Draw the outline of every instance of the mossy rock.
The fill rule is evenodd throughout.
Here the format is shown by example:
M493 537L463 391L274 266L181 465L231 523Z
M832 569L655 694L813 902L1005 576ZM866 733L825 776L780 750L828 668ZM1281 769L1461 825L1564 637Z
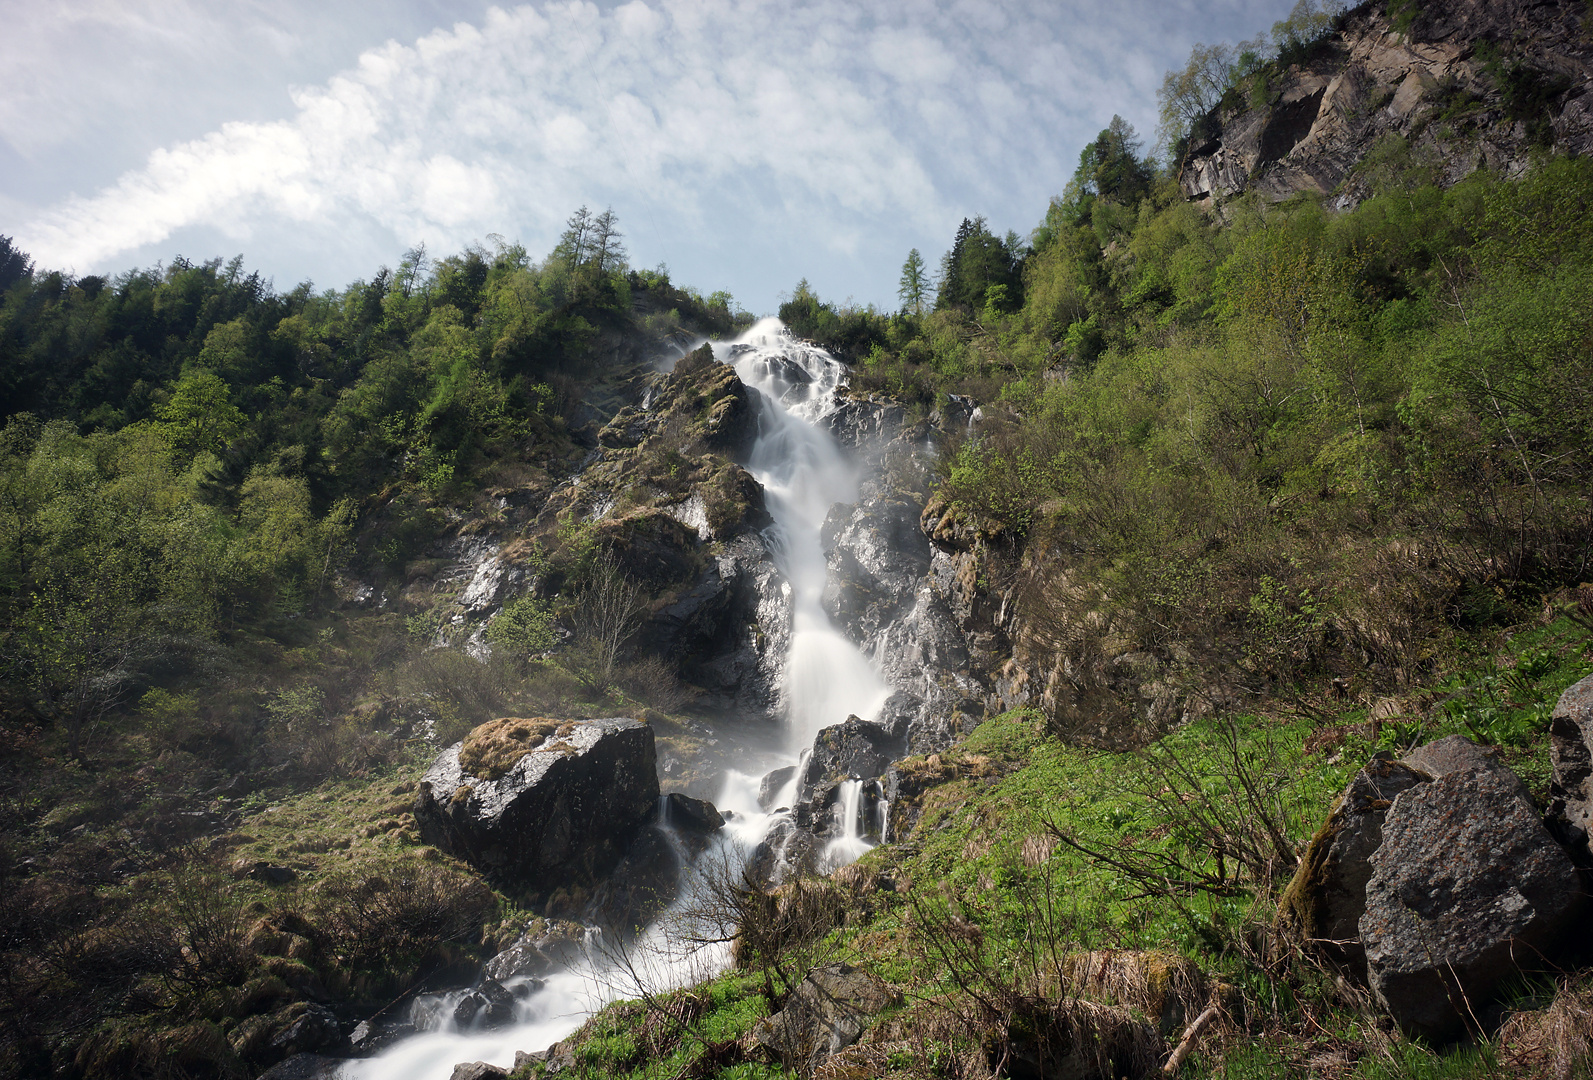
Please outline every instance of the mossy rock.
M461 746L459 758L461 768L470 775L485 780L496 780L507 774L526 754L540 747L551 737L566 735L574 726L574 722L537 717L533 718L502 718L479 726L471 731ZM467 799L469 787L461 789Z

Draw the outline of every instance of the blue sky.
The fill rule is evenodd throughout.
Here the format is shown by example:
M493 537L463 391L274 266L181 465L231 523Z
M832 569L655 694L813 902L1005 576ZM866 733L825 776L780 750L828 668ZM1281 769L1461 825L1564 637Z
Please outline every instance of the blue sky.
M418 242L440 256L495 233L543 256L577 205L615 208L635 266L668 265L676 282L730 292L753 313L769 313L802 277L827 298L894 307L898 269L913 246L934 263L964 216L985 215L995 230L1029 233L1073 170L1081 146L1119 112L1147 138L1155 131L1155 91L1166 69L1182 63L1194 43L1248 38L1288 13L1289 0L987 2L686 0L508 5L412 0L373 5L291 0L1 0L0 226L44 267L103 274L172 259L242 256L285 289L307 278L323 289L367 277Z

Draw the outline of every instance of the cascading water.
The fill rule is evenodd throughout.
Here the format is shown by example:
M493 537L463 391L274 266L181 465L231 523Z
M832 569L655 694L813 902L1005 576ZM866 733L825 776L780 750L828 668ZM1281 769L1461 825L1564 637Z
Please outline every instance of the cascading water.
M832 410L845 369L824 351L794 341L777 319L763 319L735 342L713 344L717 359L733 365L742 381L765 396L759 434L745 467L764 487L773 524L766 537L791 591L792 628L781 688L789 762L799 766L771 805L788 808L796 798L807 753L818 731L853 714L872 720L891 692L857 647L836 630L821 606L828 568L819 533L831 506L857 500L858 474L821 423ZM540 1049L564 1037L609 1001L693 983L713 976L729 964L729 942L699 943L717 935L689 925L718 876L739 872L781 814L765 813L758 802L761 775L730 769L716 804L728 820L706 849L692 859L674 836L670 845L687 857L676 902L633 942L621 948L607 947L595 933L581 961L547 977L538 990L525 983L512 1025L493 1031L461 1029L453 1021L454 1007L465 992L428 996L412 1006L411 1019L426 1032L409 1038L377 1057L345 1064L340 1075L349 1080L445 1080L456 1063L480 1060L508 1066L517 1050ZM821 860L827 870L852 862L872 846L862 816L862 782L846 781L841 792L842 836L828 844ZM749 747L747 766L756 767Z
M825 869L833 869L855 861L874 845L865 835L862 814L863 781L856 779L849 779L841 783L838 800L834 810L837 822L842 828L842 834L829 842L822 855L822 864Z
M871 720L891 692L857 647L834 628L821 605L828 567L819 534L832 505L857 501L858 474L821 423L835 408L835 392L844 373L843 367L823 350L794 341L777 319L764 319L734 343L715 346L716 357L733 365L742 382L761 391L774 406L763 411L760 433L746 466L763 487L774 525L770 535L776 559L792 590L792 632L782 689L791 752L810 746L820 728L842 722L850 713Z

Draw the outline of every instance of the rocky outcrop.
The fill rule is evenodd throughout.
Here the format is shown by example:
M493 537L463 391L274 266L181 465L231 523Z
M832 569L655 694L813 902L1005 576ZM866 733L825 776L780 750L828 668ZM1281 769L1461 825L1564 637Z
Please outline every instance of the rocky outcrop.
M418 785L414 814L423 839L468 861L502 884L539 894L565 885L590 883L612 868L638 831L655 816L659 792L653 734L647 725L627 717L564 722L509 763L500 757L477 767L495 776L476 775L461 765L461 753L471 744L469 739L440 754Z
M807 1074L834 1054L857 1041L871 1019L885 1009L901 1002L901 995L864 969L841 963L816 968L807 975L779 1012L759 1022L751 1036L778 1059Z
M1304 191L1335 195L1340 205L1352 205L1368 191L1358 168L1374 148L1393 136L1405 139L1440 165L1450 183L1483 166L1507 173L1520 172L1535 147L1549 143L1565 153L1593 151L1593 50L1585 31L1590 21L1583 4L1567 0L1445 0L1417 5L1414 21L1399 33L1380 4L1361 6L1301 62L1237 94L1250 100L1225 105L1206 120L1204 140L1190 147L1179 176L1183 191L1192 199L1223 199L1249 190L1276 200Z
M1365 956L1360 937L1360 921L1366 910L1366 888L1372 874L1370 859L1382 843L1384 819L1393 800L1402 793L1431 780L1431 775L1382 754L1373 759L1353 777L1320 829L1311 840L1280 902L1280 921L1320 951L1349 966L1357 974L1364 970Z
M1550 793L1549 826L1579 864L1593 867L1593 849L1590 845L1590 836L1593 832L1593 675L1567 689L1557 701L1550 724L1552 775Z
M1366 909L1359 922L1372 992L1407 1032L1436 1041L1456 1036L1519 972L1541 969L1561 952L1564 935L1583 910L1585 898L1575 869L1508 775L1484 769L1453 772L1397 794L1382 825L1382 843L1370 858L1372 873L1366 887Z
M1489 772L1514 788L1517 794L1530 804L1531 796L1526 786L1512 770L1500 760L1496 751L1482 747L1464 736L1451 735L1421 746L1407 754L1401 761L1406 765L1435 778L1455 773Z

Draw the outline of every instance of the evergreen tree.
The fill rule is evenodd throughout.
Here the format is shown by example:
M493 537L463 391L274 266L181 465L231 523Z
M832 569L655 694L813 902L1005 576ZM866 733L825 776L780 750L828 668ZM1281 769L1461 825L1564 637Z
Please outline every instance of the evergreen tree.
M930 284L926 271L926 265L918 249L912 248L904 265L899 284L899 295L903 311L916 316L922 315Z

